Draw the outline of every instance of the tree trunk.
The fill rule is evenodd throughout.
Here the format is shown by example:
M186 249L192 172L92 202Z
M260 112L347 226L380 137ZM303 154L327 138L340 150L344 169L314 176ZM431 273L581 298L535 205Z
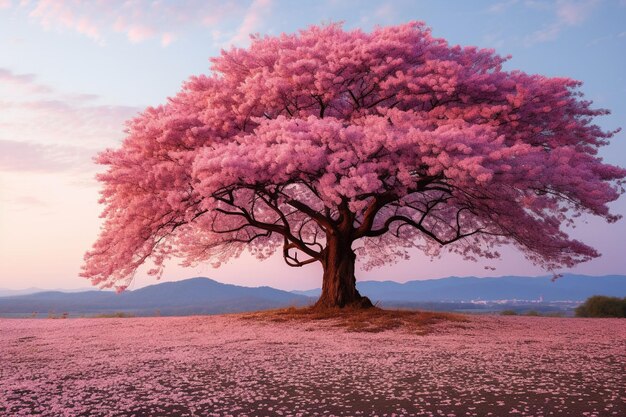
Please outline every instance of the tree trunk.
M341 308L349 306L353 307L368 308L373 306L369 298L361 296L356 288L355 269L355 264L356 256L351 247L351 242L337 237L329 237L327 240L327 245L324 251L324 258L322 263L324 272L323 277L322 293L315 305L316 308L328 308L337 307Z

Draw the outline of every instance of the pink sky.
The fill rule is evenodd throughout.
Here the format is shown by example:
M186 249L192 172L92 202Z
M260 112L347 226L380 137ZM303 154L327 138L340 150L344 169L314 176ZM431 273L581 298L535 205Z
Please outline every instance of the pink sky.
M569 76L586 82L582 91L600 107L610 108L614 113L597 121L607 130L626 125L626 61L625 2L578 1L549 3L514 1L457 2L455 7L409 1L385 2L339 2L331 0L300 5L272 0L168 3L147 1L98 3L94 2L0 0L0 288L73 288L89 286L89 282L78 277L82 256L97 237L99 227L98 184L92 179L97 169L91 162L92 156L105 148L117 146L123 137L124 121L148 105L157 105L176 92L182 81L190 75L208 71L207 59L229 44L246 45L249 32L275 34L325 22L343 20L347 28L401 23L410 20L423 20L433 28L434 34L455 43L494 47L499 53L514 55L508 66L529 72ZM357 271L357 279L388 279L401 281L449 276L545 275L515 252L505 249L502 261L469 263L451 255L432 261L415 252L410 260L370 271ZM228 283L247 285L268 285L285 289L305 289L321 286L321 269L314 265L296 269L287 267L279 257L261 263L247 254L214 271L209 265L187 270L173 265L165 271L165 281L203 275ZM572 234L600 250L604 256L570 271L587 274L626 274L626 263L623 258L626 245L626 221L607 225L589 218L589 225L581 224ZM609 163L626 166L625 134L620 133L602 153ZM140 272L136 275L135 287L154 283ZM613 205L613 212L626 214L625 197Z

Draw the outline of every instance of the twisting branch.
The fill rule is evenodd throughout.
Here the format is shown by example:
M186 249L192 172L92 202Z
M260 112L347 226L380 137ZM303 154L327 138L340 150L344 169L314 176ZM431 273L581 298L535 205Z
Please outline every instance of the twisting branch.
M284 213L283 213L275 202L276 198L269 192L267 190L257 189L256 192L264 203L271 209L276 212L283 223L284 229L284 233L282 233L286 240L292 243L295 247L316 260L321 259L321 248L319 252L311 248L307 243L293 235L290 224ZM275 193L279 193L277 189Z
M234 193L232 189L221 190L213 195L215 199L233 208L232 209L216 208L215 211L222 214L230 216L240 216L246 223L246 225L272 233L277 233L283 236L290 246L290 249L296 249L301 251L313 260L304 262L309 263L321 259L322 246L316 242L310 244L292 234L291 226L286 214L282 211L278 205L278 197L283 195L277 186L274 190L259 186L251 186L247 185L238 187L253 191L250 211L240 205L236 204ZM254 212L255 202L262 201L265 205L277 214L280 224L276 221L272 223L266 221L262 221L256 218ZM293 263L300 263L297 258L292 256L287 253ZM317 246L320 250L315 250L310 246Z
M479 233L483 233L483 228L476 229L471 232L463 233L457 232L455 236L449 239L444 239L439 237L433 232L425 228L420 222L416 222L408 217L400 215L394 215L387 219L383 227L380 229L369 232L366 236L372 237L379 236L389 231L391 224L395 222L402 222L395 231L399 231L401 226L410 226L420 231L430 238L432 239L442 246L450 244L459 240Z
M379 195L375 195L372 202L365 211L361 225L354 231L353 235L353 239L358 239L366 235L367 232L371 230L376 215L385 205L398 199L397 194L389 192Z
M325 231L328 231L336 229L336 227L332 222L330 218L325 216L313 209L307 205L297 200L293 199L289 199L285 203L297 209L311 218L316 221L319 226Z
M312 257L308 259L302 261L298 259L297 251L292 254L288 251L291 249L300 249L294 243L290 243L285 237L283 248L283 257L287 265L294 267L300 267L317 261L320 259Z

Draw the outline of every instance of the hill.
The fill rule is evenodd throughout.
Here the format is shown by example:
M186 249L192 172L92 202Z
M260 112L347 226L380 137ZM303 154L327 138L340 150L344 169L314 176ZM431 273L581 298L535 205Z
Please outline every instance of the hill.
M139 316L168 315L216 314L225 313L251 311L296 305L300 306L308 304L311 300L307 297L267 287L252 288L220 283L211 279L199 277L175 282L167 282L117 294L109 291L89 291L77 293L68 293L55 291L41 292L35 294L7 297L0 297L0 315L22 315L36 313L44 316L50 312L74 315L86 315L109 314L115 312L123 312Z

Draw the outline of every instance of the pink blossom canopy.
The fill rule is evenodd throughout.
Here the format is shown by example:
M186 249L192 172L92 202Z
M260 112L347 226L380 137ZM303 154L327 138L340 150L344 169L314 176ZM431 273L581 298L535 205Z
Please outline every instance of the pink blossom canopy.
M614 135L593 124L593 118L609 111L593 109L577 89L581 83L567 78L552 78L501 69L506 59L489 50L448 45L445 40L433 38L422 22L379 28L370 33L343 30L340 25L315 26L296 34L254 38L249 49L233 48L212 59L211 75L192 76L166 105L149 108L128 123L128 134L120 149L103 151L97 161L109 167L101 176L104 226L92 250L87 253L82 275L104 287L125 286L139 266L151 259L158 275L166 258L181 257L187 265L208 260L216 266L248 248L260 258L266 258L280 248L288 264L296 266L319 260L330 232L341 227L367 268L407 256L407 249L413 247L435 256L443 245L469 259L498 256L497 245L513 243L533 262L548 269L572 265L600 256L593 248L569 237L564 228L585 212L616 222L606 206L623 192L624 169L604 164L596 152Z

